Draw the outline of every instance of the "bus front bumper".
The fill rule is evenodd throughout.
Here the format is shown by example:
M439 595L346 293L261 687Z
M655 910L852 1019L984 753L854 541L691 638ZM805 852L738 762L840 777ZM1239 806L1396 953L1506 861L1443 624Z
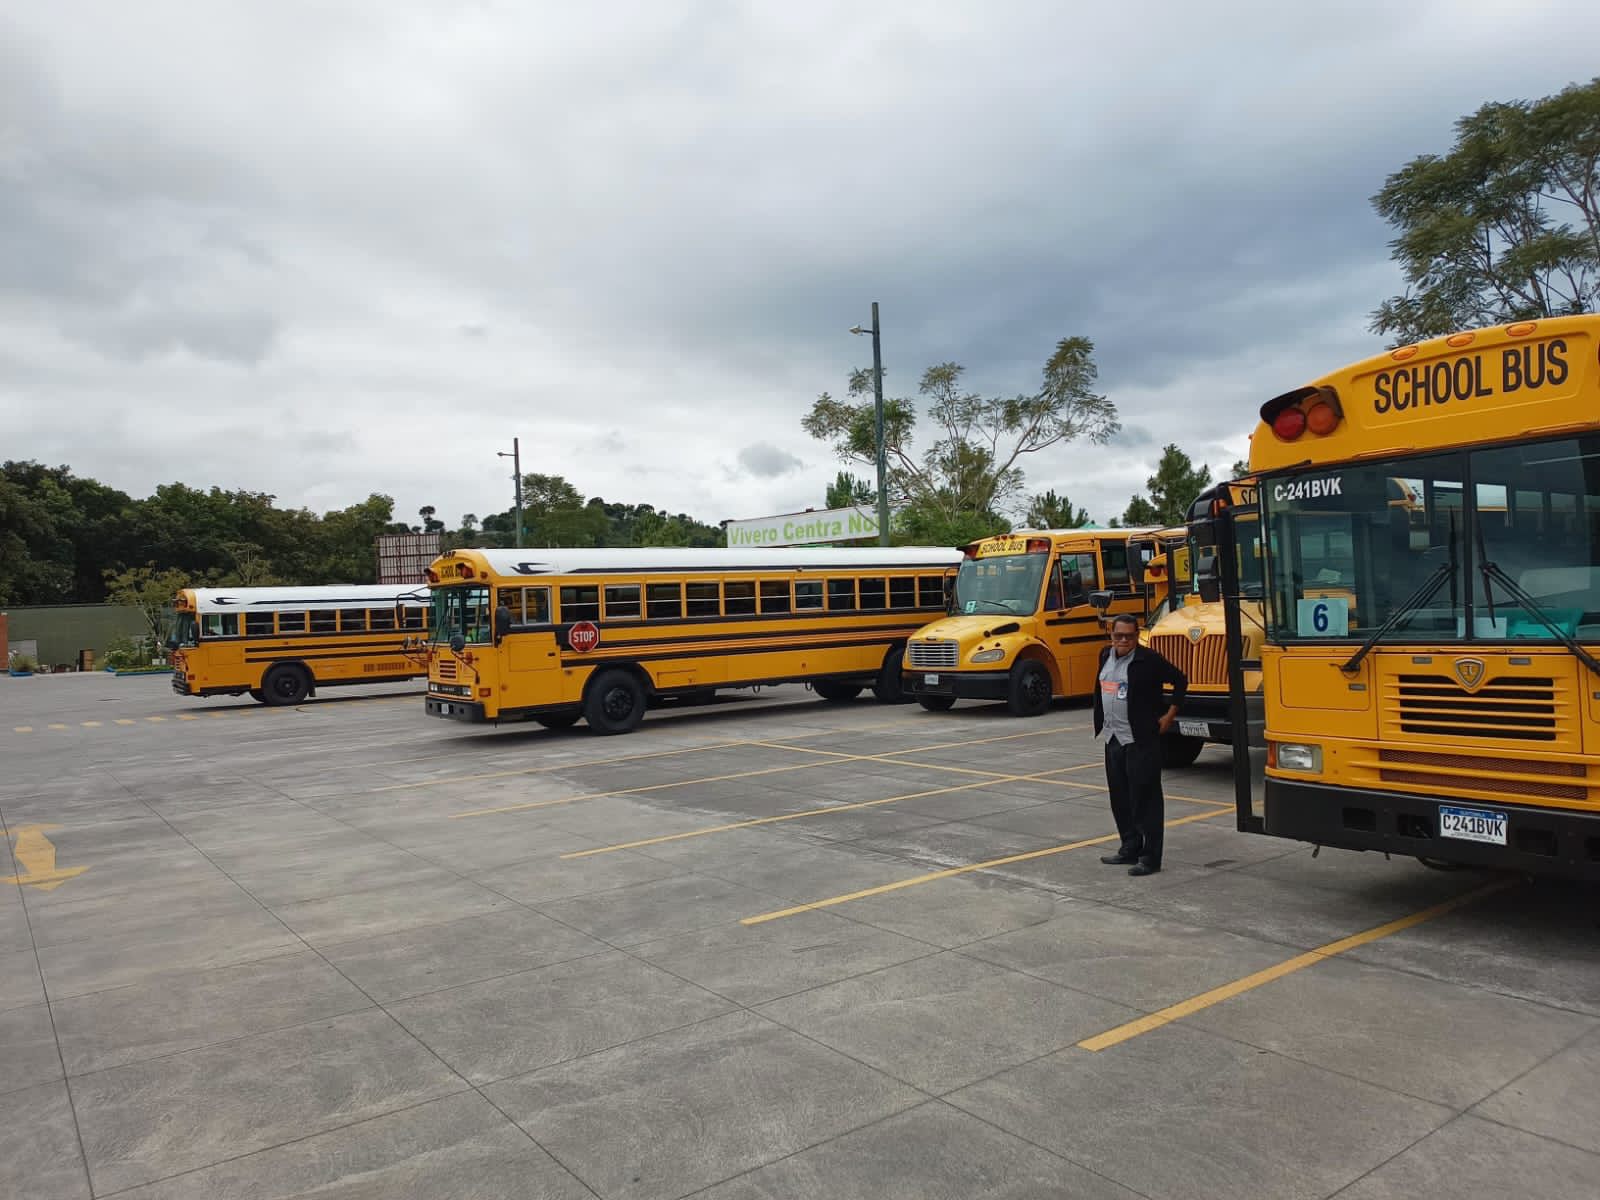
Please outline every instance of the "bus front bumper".
M1180 707L1177 720L1179 732L1186 736L1203 738L1209 742L1231 745L1233 736L1230 702L1226 695L1197 693L1191 689ZM1264 728L1264 706L1261 694L1249 694L1246 699L1248 746L1261 747L1265 745Z
M951 671L929 672L920 670L903 672L902 690L910 696L941 696L959 699L1004 700L1009 696L1010 677L1008 671Z
M1265 833L1337 848L1378 851L1461 864L1600 882L1600 814L1528 805L1333 786L1267 777L1265 791ZM1445 836L1440 833L1440 807L1486 814L1504 814L1503 844Z
M425 698L425 710L427 715L471 723L483 723L487 720L483 705L467 700L429 695Z

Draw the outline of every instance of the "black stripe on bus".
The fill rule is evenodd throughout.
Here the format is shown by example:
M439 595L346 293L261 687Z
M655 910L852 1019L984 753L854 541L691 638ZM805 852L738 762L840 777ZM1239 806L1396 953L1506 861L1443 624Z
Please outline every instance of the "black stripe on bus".
M887 647L895 644L896 638L868 637L841 641L796 643L784 647L780 651L769 645L741 647L724 647L700 650L686 648L639 654L618 654L610 656L591 654L579 656L566 654L561 660L561 666L600 666L634 662L733 656L791 651L802 652L881 645ZM862 673L869 673L873 668L864 668Z

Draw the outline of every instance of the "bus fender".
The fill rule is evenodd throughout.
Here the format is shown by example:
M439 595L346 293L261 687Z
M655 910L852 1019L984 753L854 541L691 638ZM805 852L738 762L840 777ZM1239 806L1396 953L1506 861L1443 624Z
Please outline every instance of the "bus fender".
M1065 694L1066 686L1055 658L1043 643L1035 640L1026 644L1016 655L1013 661L1013 668L1017 662L1028 660L1036 661L1042 664L1050 677L1053 694L1059 697Z

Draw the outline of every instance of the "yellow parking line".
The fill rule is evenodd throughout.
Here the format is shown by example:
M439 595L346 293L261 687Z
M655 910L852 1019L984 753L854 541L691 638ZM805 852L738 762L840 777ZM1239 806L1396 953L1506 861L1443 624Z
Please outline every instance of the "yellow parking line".
M97 728L101 726L103 722L97 721L84 721L80 724L86 728Z
M1164 790L1164 798L1214 807L1220 809L1231 809L1235 807L1234 802L1206 799L1179 794ZM1093 784L1079 783L1075 781L1041 778L1042 782L1056 783L1061 786L1104 793L1109 789L1103 784ZM1084 764L1078 767L1063 770L1080 770L1101 764ZM1057 771L1040 773L1043 776L1062 773Z
M620 850L631 849L767 824L869 808L900 801L992 786L1006 782L1025 780L1029 776L1012 776L985 780L863 802L854 802L747 820L694 830L561 854L561 859L576 859Z
M32 726L25 725L21 726L13 727L13 732L18 733L30 733L34 731Z
M221 719L227 717L229 714L225 712L213 712L208 714L212 719Z
M131 719L115 719L115 724L123 726L128 726L135 725L137 722Z
M190 721L199 719L197 714L179 714L176 719L183 721Z
M155 723L164 722L166 718L159 716L150 716L145 718L145 721Z
M67 730L68 728L67 724L57 723L52 723L47 726L50 730L63 731Z
M1078 1047L1093 1052L1098 1052L1350 950L1412 927L1517 884L1516 878L1494 881L1449 900L1412 914L1321 946L1279 963L1079 1042Z
M908 879L742 919L741 925L754 925L829 907L971 872L1049 856L1119 840L1119 834L1111 834L925 874ZM1219 815L1219 811L1192 814L1165 822L1165 827L1170 828Z

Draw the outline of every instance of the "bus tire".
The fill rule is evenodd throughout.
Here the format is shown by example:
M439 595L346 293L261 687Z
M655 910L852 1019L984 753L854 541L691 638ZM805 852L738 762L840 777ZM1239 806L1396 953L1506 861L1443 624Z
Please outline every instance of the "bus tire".
M260 703L265 703L265 696L264 691L260 688L251 688L248 694L256 701Z
M535 715L534 721L549 729L564 729L573 726L580 718L582 714L578 712L560 712Z
M1053 692L1049 672L1042 663L1032 659L1022 659L1015 664L1010 673L1007 706L1012 715L1023 717L1035 717L1041 715L1049 709L1053 698Z
M889 651L872 687L875 698L881 703L898 704L909 702L911 697L906 694L902 685L904 647L896 646Z
M1164 768L1182 768L1190 766L1197 760L1206 743L1204 739L1185 736L1181 734L1168 733L1161 736L1162 764Z
M270 706L292 706L303 702L310 693L310 677L304 668L293 664L280 664L271 668L264 677L261 690L266 704Z
M812 682L812 689L822 700L835 703L852 701L863 691L862 685L850 684L832 680L816 680Z
M924 695L917 698L917 702L926 710L932 712L944 712L952 708L955 702L955 696L935 695Z
M598 672L589 683L584 704L584 716L591 730L602 735L614 735L630 732L641 723L646 709L646 694L637 677L628 671L612 668Z

